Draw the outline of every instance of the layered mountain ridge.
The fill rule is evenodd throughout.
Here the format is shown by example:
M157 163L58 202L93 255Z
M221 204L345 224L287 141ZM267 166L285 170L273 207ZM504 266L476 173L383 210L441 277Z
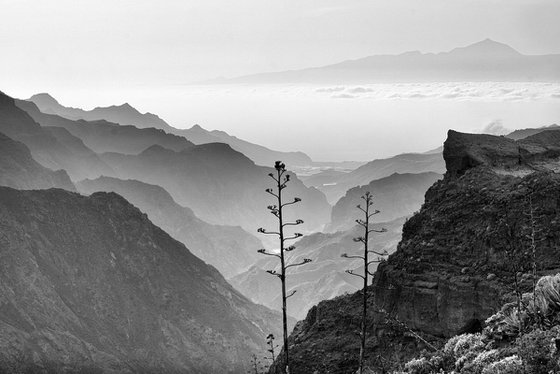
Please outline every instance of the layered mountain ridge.
M33 96L27 100L32 102L38 107L40 111L49 114L53 114L73 120L83 119L89 121L105 120L123 125L131 125L141 128L154 128L163 130L167 133L183 137L196 144L222 142L228 144L235 150L244 154L256 163L263 166L270 166L277 160L283 160L289 167L307 165L311 164L312 160L304 152L283 152L269 149L263 146L246 141L217 130L209 131L196 124L189 129L179 129L172 126L157 116L150 113L141 113L127 103L119 106L113 106L104 108L100 107L87 111L82 109L66 107L58 103L58 101L48 94L42 93Z
M29 148L34 159L43 166L55 170L64 169L73 180L78 180L90 177L96 177L102 175L113 176L114 172L107 164L102 161L96 153L83 144L82 140L74 136L64 128L45 128L40 126L28 113L17 107L14 99L0 92L0 131L9 137L24 144Z
M11 139L0 132L0 185L20 189L37 189L60 188L72 191L75 191L75 187L71 181L67 173L63 170L54 171L44 167L38 163L33 159L29 150L24 144Z

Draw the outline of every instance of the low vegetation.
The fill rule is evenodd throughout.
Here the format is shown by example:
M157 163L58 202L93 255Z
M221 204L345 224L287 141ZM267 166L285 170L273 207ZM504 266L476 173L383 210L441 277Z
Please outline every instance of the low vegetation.
M424 353L419 357L406 363L402 372L394 372L394 374L406 373L413 374L511 374L518 373L537 374L560 373L560 274L541 277L536 284L534 293L524 293L520 305L516 302L506 304L496 313L487 319L483 331L479 333L458 335L448 340L443 348L434 353Z

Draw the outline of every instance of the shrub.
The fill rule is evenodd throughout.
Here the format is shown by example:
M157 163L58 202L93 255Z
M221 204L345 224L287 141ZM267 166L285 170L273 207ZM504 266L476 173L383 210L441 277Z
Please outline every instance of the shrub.
M560 273L555 275L541 277L538 281L535 288L535 302L542 315L547 316L553 313L560 311Z
M405 370L407 373L414 374L429 374L431 371L430 364L429 366L429 361L424 357L423 357L419 359L414 359L405 364Z
M510 356L502 359L502 360L495 362L483 369L482 374L516 374L523 373L523 367L521 359L515 355L514 356Z
M453 348L453 354L456 359L458 359L470 353L478 352L484 348L486 344L484 340L483 334L477 333L475 334L465 334L459 335Z
M520 325L523 326L526 322L526 313L519 313L516 303L510 303L504 305L501 310L491 316L485 321L486 327L484 330L484 334L489 338L498 341L508 341L512 340L518 336L520 331Z
M536 330L523 335L518 341L519 353L524 364L527 373L532 374L548 373L549 371L558 372L560 369L557 359L557 342L560 338L560 332L558 326L549 331Z
M502 351L496 349L492 349L492 350L480 352L473 360L469 362L464 365L461 371L462 374L481 374L484 368L493 363L500 360L499 359L503 357Z

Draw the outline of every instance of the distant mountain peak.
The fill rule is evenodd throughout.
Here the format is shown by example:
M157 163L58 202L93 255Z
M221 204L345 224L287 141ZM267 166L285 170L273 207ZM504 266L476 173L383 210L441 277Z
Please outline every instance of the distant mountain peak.
M39 93L30 97L30 98L26 100L34 102L38 101L42 103L44 105L49 105L60 106L59 102L52 96L48 93Z
M203 128L203 127L198 124L196 124L192 126L189 130L196 131L202 131L206 132L207 130Z
M447 53L452 54L461 54L465 53L472 54L481 54L487 56L494 56L498 55L511 56L519 56L523 55L507 44L495 41L489 38L483 40L463 47L456 48Z

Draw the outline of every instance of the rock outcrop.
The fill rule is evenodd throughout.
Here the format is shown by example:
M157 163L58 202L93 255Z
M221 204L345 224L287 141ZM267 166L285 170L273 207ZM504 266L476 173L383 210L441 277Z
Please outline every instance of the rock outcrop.
M458 333L478 331L488 317L513 296L513 273L521 273L521 290L529 290L531 286L530 268L531 260L525 256L531 244L527 236L536 235L536 262L540 275L560 270L560 176L553 171L558 161L556 152L560 139L544 132L518 142L501 137L463 134L450 131L443 151L448 170L443 180L437 182L428 190L423 208L405 223L401 241L396 252L379 267L369 291L372 297L368 346L369 366L393 368L421 349L430 349L428 342L437 346L439 340ZM328 357L330 367L348 371L355 370L358 345L355 333L359 325L359 293L342 298L323 302L310 311L306 319L297 325L292 336L295 373L314 372L324 357ZM336 351L335 359L328 355ZM341 340L350 344L341 345Z
M557 170L560 153L560 132L553 130L546 130L516 141L507 137L482 134L465 134L450 130L444 148L444 156L447 172L454 174L461 174L474 167L482 165L489 167L498 172L521 175L530 173L539 170Z
M0 372L19 373L245 373L249 366L251 353L264 354L265 337L269 333L279 334L279 314L252 303L232 288L215 269L191 254L187 248L150 222L146 216L116 193L96 193L88 197L58 189L23 191L0 187L0 327Z

